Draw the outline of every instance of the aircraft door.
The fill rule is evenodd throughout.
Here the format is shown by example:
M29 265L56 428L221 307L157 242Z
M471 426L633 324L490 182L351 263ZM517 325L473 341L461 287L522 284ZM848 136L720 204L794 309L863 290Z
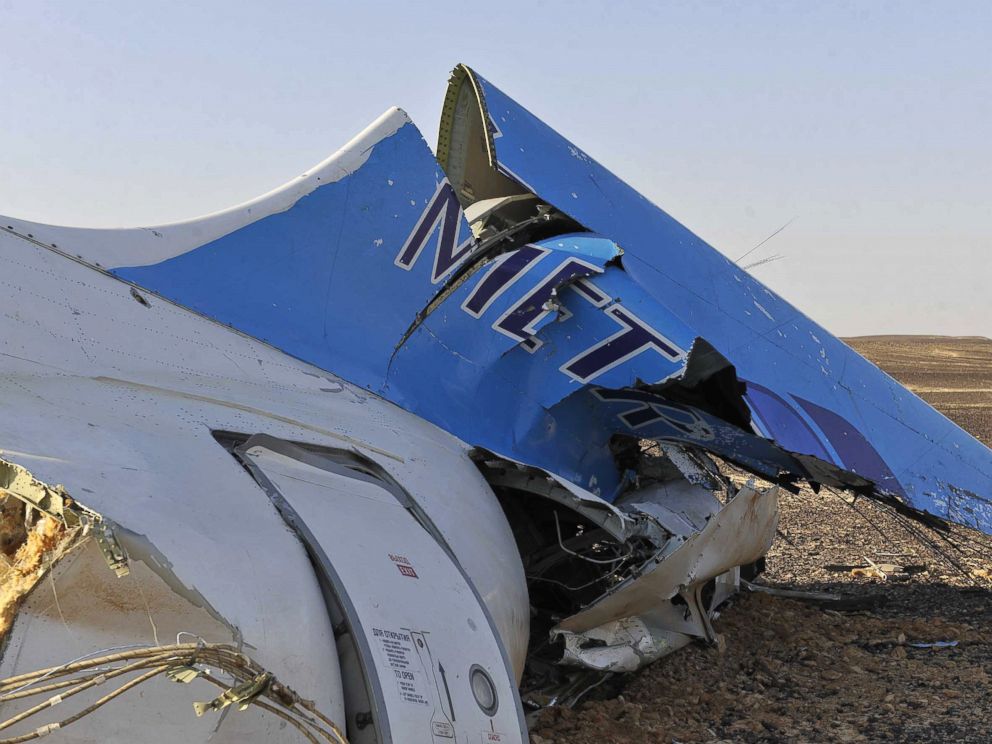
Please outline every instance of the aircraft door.
M525 742L527 735L512 670L482 600L435 529L398 485L382 478L347 451L330 455L260 434L234 450L306 546L326 593L342 661L349 739L353 742L451 744Z

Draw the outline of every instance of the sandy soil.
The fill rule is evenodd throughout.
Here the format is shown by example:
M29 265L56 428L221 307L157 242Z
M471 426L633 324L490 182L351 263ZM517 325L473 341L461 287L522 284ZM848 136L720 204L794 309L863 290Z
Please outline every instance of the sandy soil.
M768 742L986 742L992 740L992 579L992 537L956 526L946 535L920 526L876 504L825 491L818 495L808 490L783 499L780 535L768 557L768 567L759 582L773 588L828 592L848 598L842 603L813 604L753 593L740 594L722 613L715 625L726 641L725 651L697 644L660 661L638 674L615 678L607 691L573 709L547 709L533 729L532 744L636 744L701 741ZM972 338L909 337L864 337L847 342L965 428L992 445L992 340ZM947 648L918 648L913 643L957 642Z

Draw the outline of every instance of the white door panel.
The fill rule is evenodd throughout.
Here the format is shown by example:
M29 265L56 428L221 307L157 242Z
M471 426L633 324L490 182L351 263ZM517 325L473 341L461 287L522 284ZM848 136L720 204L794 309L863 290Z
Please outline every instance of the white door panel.
M398 485L316 453L267 437L254 437L237 451L309 549L318 571L324 571L362 659L374 721L382 741L437 744L527 741L512 672L484 604L435 530ZM348 711L349 729L355 725L355 711Z

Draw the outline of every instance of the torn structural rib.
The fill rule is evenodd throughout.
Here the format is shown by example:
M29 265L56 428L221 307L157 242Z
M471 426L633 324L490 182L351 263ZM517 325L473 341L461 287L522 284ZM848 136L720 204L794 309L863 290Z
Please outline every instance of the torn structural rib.
M0 459L0 512L3 516L0 526L0 543L9 562L0 591L0 639L8 633L21 603L57 560L85 536L93 536L108 565L120 576L128 575L128 557L116 539L112 523L73 500L61 485L52 486L36 479L22 466Z

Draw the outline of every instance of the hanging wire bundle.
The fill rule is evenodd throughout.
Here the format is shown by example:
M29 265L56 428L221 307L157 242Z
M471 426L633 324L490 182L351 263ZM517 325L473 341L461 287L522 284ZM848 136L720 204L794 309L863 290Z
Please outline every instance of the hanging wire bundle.
M0 740L0 744L17 744L34 740L67 726L93 713L132 689L162 675L175 682L186 683L198 678L215 685L222 692L211 701L193 703L196 716L236 704L242 711L252 705L280 718L296 728L311 743L347 744L346 738L336 724L318 710L312 701L304 699L234 647L222 644L211 644L202 642L159 646L140 646L111 649L61 665L0 680L0 704L44 695L40 702L0 722L0 731L37 716L74 696L116 680L126 679L122 684L77 712L61 720L44 724L25 734ZM231 685L213 676L210 670L217 670L233 678Z

